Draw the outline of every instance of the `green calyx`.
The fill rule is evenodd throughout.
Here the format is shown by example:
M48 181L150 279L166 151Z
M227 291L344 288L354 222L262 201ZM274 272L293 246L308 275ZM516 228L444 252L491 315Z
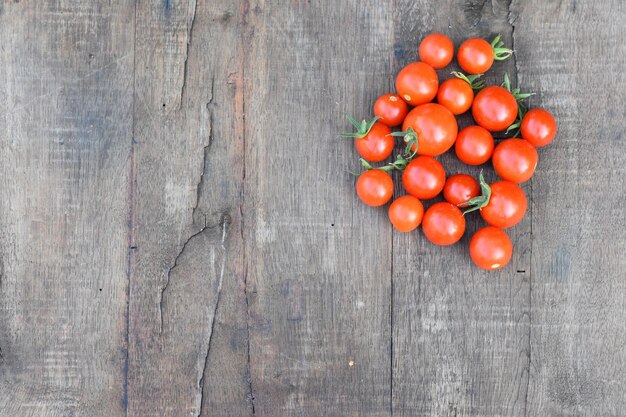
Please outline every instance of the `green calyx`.
M371 170L375 169L388 172L396 170L399 171L403 171L411 161L413 157L405 157L401 155L397 155L397 159L392 162L380 167L374 167L368 162L362 158L360 160L363 167L367 170Z
M360 122L358 122L352 117L348 115L347 118L350 122L355 128L357 132L351 133L342 133L341 136L345 137L360 138L358 139L365 137L370 131L372 127L380 117L379 115L375 117L369 121L364 120Z
M479 182L481 190L481 195L471 199L466 202L459 204L459 207L465 208L463 215L467 214L474 211L479 210L488 205L491 195L491 187L487 184L481 170L479 177Z
M456 71L451 72L451 74L456 77L466 82L470 85L473 90L479 90L485 87L486 83L481 78L483 74L467 75Z
M515 131L515 132L512 137L515 138L519 136L521 129L521 124L524 117L526 113L526 110L522 103L518 103L518 116L514 123L512 125L507 128L506 132L507 134L511 131Z
M520 88L519 87L515 88L511 88L511 84L510 79L508 73L505 73L504 78L504 80L501 86L511 93L517 101L528 98L529 97L533 95L535 94L533 93L522 93Z
M406 132L394 132L389 134L389 136L396 137L402 137L406 145L404 152L404 155L410 159L414 157L417 153L418 147L418 137L417 133L413 128L409 127ZM411 150L414 146L414 150L412 152Z
M491 44L493 51L495 60L498 61L506 60L508 58L513 54L513 50L504 47L504 43L501 39L501 35L497 35L493 40Z

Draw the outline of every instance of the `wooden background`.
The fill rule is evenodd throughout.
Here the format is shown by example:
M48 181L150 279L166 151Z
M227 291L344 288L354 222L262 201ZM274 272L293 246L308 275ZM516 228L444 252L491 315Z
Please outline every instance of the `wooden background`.
M625 194L626 6L622 0L467 0L186 0L147 1L1 0L0 9L0 416L27 416L626 416L626 259ZM516 248L512 264L498 273L484 273L470 264L468 240L481 223L474 216L461 243L451 248L433 247L420 233L394 234L383 211L365 207L355 198L350 170L357 168L354 146L336 135L349 127L343 116L368 117L375 97L390 90L396 71L416 58L417 42L431 30L446 33L458 44L471 35L491 38L498 33L516 50L515 59L497 64L487 80L498 83L506 70L525 90L537 92L530 105L550 108L559 122L559 136L551 146L541 149L537 174L524 186L530 202L527 218L510 232ZM442 157L449 174L466 170L452 155Z

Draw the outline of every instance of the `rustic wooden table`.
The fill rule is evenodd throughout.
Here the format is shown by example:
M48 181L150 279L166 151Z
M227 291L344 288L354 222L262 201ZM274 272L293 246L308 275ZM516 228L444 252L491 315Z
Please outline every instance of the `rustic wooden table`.
M623 0L383 1L378 0L50 1L0 1L0 416L17 416L622 416L626 415L626 261L625 192L626 9ZM481 223L473 217L461 244L448 248L433 247L420 233L394 234L383 211L365 207L355 198L350 170L358 168L352 144L336 136L349 127L343 115L368 116L374 99L391 88L396 71L416 57L417 42L430 31L446 32L458 45L464 37L501 35L516 51L515 58L497 65L487 81L497 83L507 71L523 89L537 92L530 105L548 107L559 119L559 136L551 146L541 149L537 174L524 186L530 201L528 217L510 232L516 249L511 265L500 272L485 273L470 265L468 239ZM452 155L442 157L450 173L466 170Z

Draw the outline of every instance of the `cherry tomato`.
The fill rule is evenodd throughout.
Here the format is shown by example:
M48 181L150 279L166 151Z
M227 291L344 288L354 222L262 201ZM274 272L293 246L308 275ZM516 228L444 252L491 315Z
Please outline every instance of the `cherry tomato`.
M512 256L513 247L510 239L506 233L501 229L491 226L487 226L477 231L472 238L470 244L470 256L474 263L482 269L491 270L501 269L509 262Z
M373 206L379 206L383 205L389 201L393 194L394 185L391 177L387 172L376 169L372 169L362 173L357 180L356 185L356 190L359 197L366 205Z
M553 116L545 110L537 108L528 111L523 117L521 125L521 136L534 146L539 147L544 146L552 142L556 134L557 128L556 122Z
M399 95L408 103L414 106L430 102L434 99L437 93L438 85L438 78L436 73L432 66L422 62L415 62L409 64L400 71L396 79L396 89Z
M424 211L421 201L412 196L402 196L392 202L389 208L388 215L393 226L400 232L409 232L417 228L421 223Z
M522 139L506 139L497 145L493 153L492 160L494 168L497 173L502 179L517 183L525 182L531 178L535 170L538 160L538 154L535 148L528 142Z
M480 91L475 97L472 106L472 114L477 124L492 132L506 129L514 122L518 114L518 103L512 94L504 88L499 86L489 86Z
M376 122L365 136L361 138L357 137L355 140L355 146L359 155L369 162L379 162L389 157L393 151L394 147L394 139L390 136L391 130L385 125L379 122Z
M471 107L474 97L474 93L472 87L464 80L457 78L452 78L443 82L440 86L437 95L437 102L445 107L455 115L459 115L468 111Z
M513 51L504 47L504 43L500 39L498 35L491 43L479 38L470 38L463 42L459 48L457 54L457 59L459 64L464 71L473 74L482 74L489 70L493 64L494 60L503 60L512 55Z
M430 207L425 213L423 219L422 228L426 237L434 244L444 246L453 244L460 240L465 230L466 223L463 214L455 205L445 202L439 202Z
M379 116L380 117L379 121L389 127L393 127L401 125L408 111L408 107L405 101L401 99L398 95L392 94L387 94L378 98L375 103L373 111L375 116Z
M436 69L440 69L445 67L452 61L454 53L454 47L452 41L446 36L438 33L434 33L425 37L420 44L419 49L419 56L421 60Z
M457 174L449 177L446 181L443 191L443 195L445 200L456 206L469 200L474 197L479 196L481 192L479 184L474 177L466 174Z
M527 207L527 200L524 192L517 184L507 181L499 181L491 184L491 196L488 204L484 207L480 209L480 213L484 220L491 225L496 227L505 228L511 227L519 223L524 217Z
M446 178L444 169L440 162L429 156L420 156L411 161L406 167L402 176L403 185L407 192L417 198L422 200L434 198L441 192L445 184Z
M442 154L452 147L455 141L458 131L458 127L456 119L452 113L440 104L432 103L427 103L411 110L407 115L403 124L403 130L406 132L410 126L418 135L418 154L423 155L435 156Z
M460 131L456 139L455 146L455 151L458 158L463 162L469 165L480 165L485 163L491 158L494 148L494 140L490 132L481 126L468 126Z

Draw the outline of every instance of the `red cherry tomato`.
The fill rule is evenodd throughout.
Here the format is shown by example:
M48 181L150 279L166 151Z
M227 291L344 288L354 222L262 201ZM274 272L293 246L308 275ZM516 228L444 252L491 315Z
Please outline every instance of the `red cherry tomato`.
M362 173L357 180L356 185L356 190L359 197L366 205L373 206L379 206L383 205L389 201L393 194L393 182L391 177L387 172L376 169L372 169Z
M454 46L451 40L446 36L438 33L434 33L425 37L420 44L419 49L419 54L420 60L430 65L437 70L445 67L452 61L454 53Z
M480 188L478 181L470 175L464 174L457 174L449 177L446 181L443 191L443 195L445 200L456 206L482 194Z
M401 125L408 112L408 107L405 101L401 99L398 95L392 94L387 94L378 98L375 103L373 111L375 116L379 116L380 117L379 121L389 127L393 127Z
M468 111L471 107L474 97L474 93L472 87L464 80L457 78L452 78L445 81L440 85L437 96L437 102L445 107L455 115L459 115Z
M409 64L400 71L396 79L396 89L399 95L408 103L414 106L430 102L434 99L437 93L438 85L438 78L436 73L432 66L422 62L415 62Z
M472 106L472 114L477 124L492 132L506 129L514 122L518 114L518 105L516 100L512 94L504 88L499 86L489 86L480 91L475 97Z
M505 228L511 227L519 223L524 217L527 207L527 200L524 192L517 184L507 181L499 181L491 184L491 196L488 204L484 207L480 209L480 213L484 220L491 225L496 227Z
M517 183L525 182L531 178L535 170L538 160L538 154L535 148L528 142L522 139L506 139L497 145L493 153L492 160L494 168L497 173L502 179Z
M388 215L393 226L400 232L409 232L417 228L421 223L424 211L422 203L416 198L412 196L402 196L392 202L389 208Z
M446 179L444 167L438 161L431 157L427 156L420 156L410 162L405 169L402 178L403 185L407 192L417 198L422 200L434 198L441 192L445 184Z
M513 247L510 239L506 233L501 229L491 226L487 226L476 232L472 238L470 244L470 256L474 263L481 268L487 270L494 270L503 268L510 260L512 256Z
M460 131L455 142L455 151L458 158L463 162L469 165L480 165L485 163L491 158L494 148L494 140L490 132L481 126L468 126Z
M557 128L556 122L553 116L545 110L537 108L528 111L523 117L521 125L521 136L534 146L539 147L544 146L552 142L556 134Z
M410 126L418 135L418 154L423 155L435 156L442 154L452 147L455 141L458 131L458 127L456 119L450 111L441 105L433 103L429 103L417 107L411 110L407 115L403 124L403 130L406 132Z
M485 40L478 38L471 38L463 42L460 46L457 53L457 59L460 66L464 71L473 74L482 74L488 71L491 67L494 61L494 54L492 46Z
M455 206L446 202L441 202L433 205L425 212L422 224L422 228L426 237L434 244L444 246L453 244L460 240L465 230L465 219L461 211Z
M393 151L394 147L394 139L390 136L391 130L385 125L379 122L376 122L364 137L355 139L355 146L359 155L369 162L379 162L389 157Z

